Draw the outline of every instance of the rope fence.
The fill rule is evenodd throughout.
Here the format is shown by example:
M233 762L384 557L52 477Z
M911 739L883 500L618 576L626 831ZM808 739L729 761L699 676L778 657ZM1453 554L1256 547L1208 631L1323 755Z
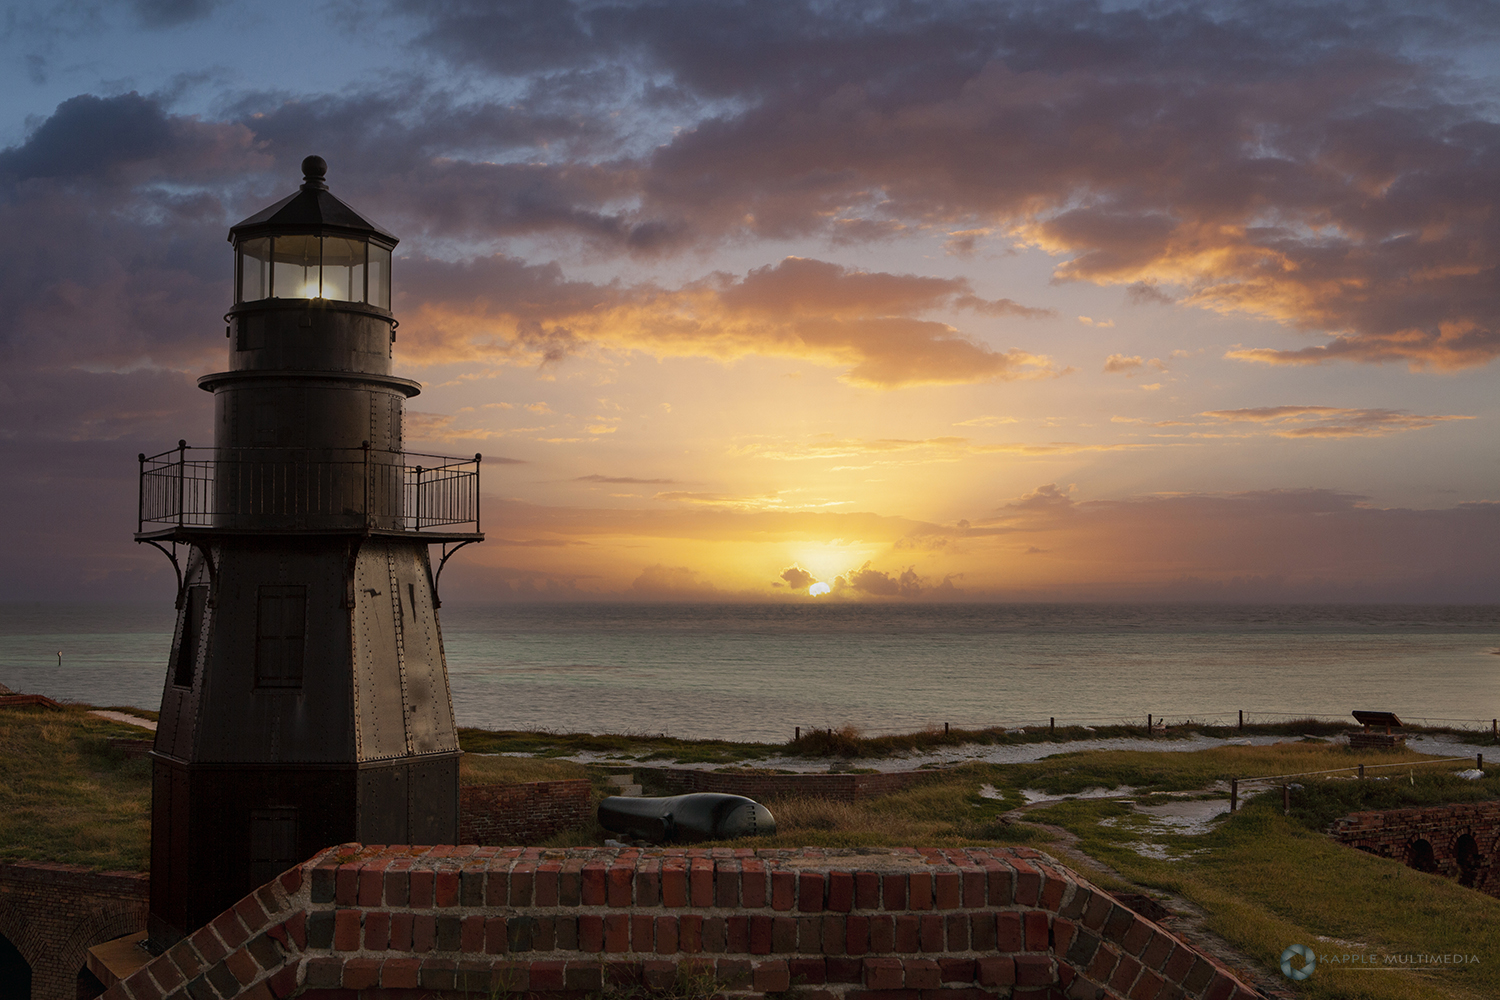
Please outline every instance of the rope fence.
M1237 811L1240 786L1244 784L1280 781L1284 779L1356 772L1359 779L1364 779L1368 770L1401 767L1411 769L1420 766L1472 761L1476 769L1483 772L1483 753L1478 753L1473 756L1438 758L1380 764L1360 764L1341 768L1276 775L1230 779L1230 813ZM1283 783L1283 813L1290 813L1290 785Z
M943 735L949 735L953 729L976 731L1000 729L1030 734L1043 729L1054 735L1058 729L1107 727L1144 728L1149 736L1173 728L1193 727L1242 730L1259 725L1272 725L1287 721L1303 721L1323 725L1357 725L1343 715L1327 716L1312 713L1237 709L1221 712L1180 714L1170 717L1149 712L1144 720L1117 715L1052 717L1026 720L1000 720L971 725L943 723ZM1460 718L1403 715L1405 728L1456 729L1474 733L1488 730L1496 743L1500 743L1500 719ZM834 726L796 726L794 739L799 739L804 728L810 732L836 730Z

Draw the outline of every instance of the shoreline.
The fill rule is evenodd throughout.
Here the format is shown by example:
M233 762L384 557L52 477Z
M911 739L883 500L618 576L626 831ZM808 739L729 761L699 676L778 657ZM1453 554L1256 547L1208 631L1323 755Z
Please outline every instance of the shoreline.
M800 774L849 773L854 769L884 773L918 770L942 770L974 763L1003 764L1028 763L1067 753L1098 751L1194 752L1228 746L1266 746L1307 741L1303 735L1264 735L1224 738L1197 733L1168 739L1137 737L1111 737L1054 742L985 745L970 743L940 749L877 757L815 757L785 754L754 758L741 763L673 760L645 749L647 756L631 758L618 753L586 751L570 754L465 751L476 756L539 758L568 761L589 766L649 769L653 768L714 771L725 770L773 770ZM1410 735L1405 748L1433 757L1475 756L1475 746L1436 736ZM1335 736L1318 740L1329 745L1347 745L1347 736Z

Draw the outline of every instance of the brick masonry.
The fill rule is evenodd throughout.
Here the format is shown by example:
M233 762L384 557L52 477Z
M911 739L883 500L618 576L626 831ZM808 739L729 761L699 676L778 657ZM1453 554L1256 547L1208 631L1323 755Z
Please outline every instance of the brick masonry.
M919 771L868 773L864 774L756 774L674 768L668 769L636 769L652 776L673 794L692 792L714 792L743 795L760 801L788 795L811 796L850 801L893 793L930 778L931 773Z
M331 848L259 890L104 995L107 1000L336 1000L441 1000L497 990L539 1000L577 1000L606 983L667 985L685 964L717 976L729 996L752 1000L799 986L808 1000L985 1000L1005 997L1248 1000L1259 995L1230 971L1038 851L1022 848L846 850L654 849L542 849L485 847L383 847L352 844Z
M588 823L593 817L590 783L586 778L513 784L470 785L461 787L459 839L463 844L498 845L523 843L544 839L562 830Z
M1328 832L1339 842L1382 857L1393 858L1414 867L1450 877L1490 895L1500 897L1500 873L1495 872L1494 861L1500 849L1500 802L1488 801L1453 805L1355 813L1337 820Z
M98 872L80 866L35 862L0 863L0 933L12 942L32 968L32 1000L75 1000L78 976L91 946L145 928L149 877L133 872Z

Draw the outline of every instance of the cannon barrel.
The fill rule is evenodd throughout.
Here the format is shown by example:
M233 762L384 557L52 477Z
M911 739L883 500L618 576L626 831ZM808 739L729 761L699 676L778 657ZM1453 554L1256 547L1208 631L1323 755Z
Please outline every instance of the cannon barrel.
M775 834L776 826L775 818L765 806L747 797L721 793L700 792L668 797L611 796L603 799L598 808L598 820L601 826L610 832L657 843L702 841Z

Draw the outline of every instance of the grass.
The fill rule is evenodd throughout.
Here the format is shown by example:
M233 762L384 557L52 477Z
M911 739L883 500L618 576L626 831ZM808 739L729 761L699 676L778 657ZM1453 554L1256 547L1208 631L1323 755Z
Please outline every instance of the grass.
M778 822L775 836L735 840L731 846L758 847L835 847L956 846L1033 843L1045 838L1034 828L1013 825L1000 818L1006 807L1003 802L979 796L979 784L968 775L946 776L890 795L850 802L807 796L790 796L767 800L766 804ZM732 842L721 842L718 846L730 846Z
M866 736L856 727L802 730L799 736L781 744L674 738L663 734L593 734L460 729L460 742L465 750L483 753L521 753L555 758L589 753L622 761L652 761L733 765L785 755L846 761L904 756L963 746L1022 745L1049 742L1060 743L1149 736L1143 725L994 727L978 729L932 728L913 733ZM1166 742L1201 735L1228 739L1253 736L1307 736L1317 740L1346 733L1358 728L1346 722L1307 718L1274 723L1221 726L1187 721L1156 729L1152 737ZM1493 744L1490 730L1410 726L1405 731L1410 734L1445 735L1477 747Z
M89 716L87 706L68 705L56 710L40 707L0 709L0 859L57 861L104 869L144 871L148 866L150 766L146 759L129 760L106 742L111 737L139 739L145 735L141 729Z
M1361 764L1411 763L1419 770L1432 766L1418 763L1432 759L1408 750L1355 752L1341 746L1317 742L1300 742L1259 746L1229 745L1188 753L1159 753L1148 751L1088 751L1055 755L1035 762L1006 766L998 772L1019 787L1033 788L1053 794L1077 794L1091 788L1127 786L1142 792L1200 789L1216 781L1352 767Z
M1298 996L1374 1000L1500 996L1500 901L1433 876L1335 844L1321 833L1324 816L1343 807L1392 808L1444 800L1448 791L1466 798L1496 797L1495 779L1467 783L1446 773L1459 765L1449 764L1438 774L1412 767L1414 781L1363 782L1304 779L1304 789L1294 794L1294 816L1282 816L1280 789L1252 797L1242 810L1199 837L1167 832L1121 801L1073 799L1030 811L1027 816L1063 827L1079 837L1079 849L1139 885L1180 894L1206 910L1208 928L1273 969L1286 946L1302 942L1324 957L1312 978L1298 985ZM1162 754L1153 763L1133 754L1110 752L1015 767L1007 778L1026 787L1049 781L1057 794L1079 790L1088 777L1159 790L1202 788L1201 779L1288 773L1344 766L1355 759L1389 761L1390 755L1355 755L1339 747L1296 744L1270 747L1230 747L1190 754ZM1328 961L1328 956L1454 954L1479 955L1478 964L1448 965L1420 971L1376 971Z
M1299 777L1291 816L1281 816L1280 790L1248 798L1241 811L1198 837L1169 832L1121 800L1068 799L1031 809L1025 817L1065 828L1099 867L1082 870L1109 889L1175 892L1207 911L1207 927L1270 968L1289 943L1306 943L1325 958L1312 978L1296 987L1299 997L1380 1000L1500 996L1500 901L1380 858L1337 845L1319 831L1346 812L1500 797L1500 776L1469 783L1450 775L1463 764L1426 765L1411 751L1359 752L1313 740L1260 747L1236 745L1195 752L1084 751L1021 764L972 764L935 771L927 781L892 795L852 803L794 795L766 802L779 821L776 836L733 842L736 847L863 847L1028 844L1049 849L1051 833L1003 814L1023 803L1025 788L1068 797L1095 788L1131 788L1130 798L1149 803L1181 798L1223 798L1220 782L1236 777L1294 774L1376 762L1408 765L1369 772L1389 781ZM140 730L88 716L84 706L0 710L0 856L142 870L147 862L149 762L129 761L106 744L109 737L141 738ZM785 753L787 746L621 736L594 737L464 730L461 780L466 784L589 777L601 795L605 774L637 768L646 779L645 760L720 757L720 763L755 772L754 753ZM1328 962L1330 954L1477 954L1481 962L1419 971L1360 971ZM812 733L838 767L868 757L875 743L847 731L836 739ZM597 846L606 835L593 822L547 840L546 847ZM605 756L605 763L588 767L555 758L585 750ZM910 735L910 747L945 736L938 732ZM537 757L479 756L500 751L540 753ZM639 1000L676 1000L669 991ZM1000 798L979 794L988 783Z
M467 752L460 760L460 785L509 784L594 777L589 768L571 761L524 757L496 756L482 756Z
M624 765L634 761L660 760L693 763L734 764L766 757L777 750L773 745L714 740L689 740L660 735L636 734L558 734L536 731L493 731L461 727L459 734L461 748L468 752L491 754L531 754L541 757L560 757L588 754L619 758Z

